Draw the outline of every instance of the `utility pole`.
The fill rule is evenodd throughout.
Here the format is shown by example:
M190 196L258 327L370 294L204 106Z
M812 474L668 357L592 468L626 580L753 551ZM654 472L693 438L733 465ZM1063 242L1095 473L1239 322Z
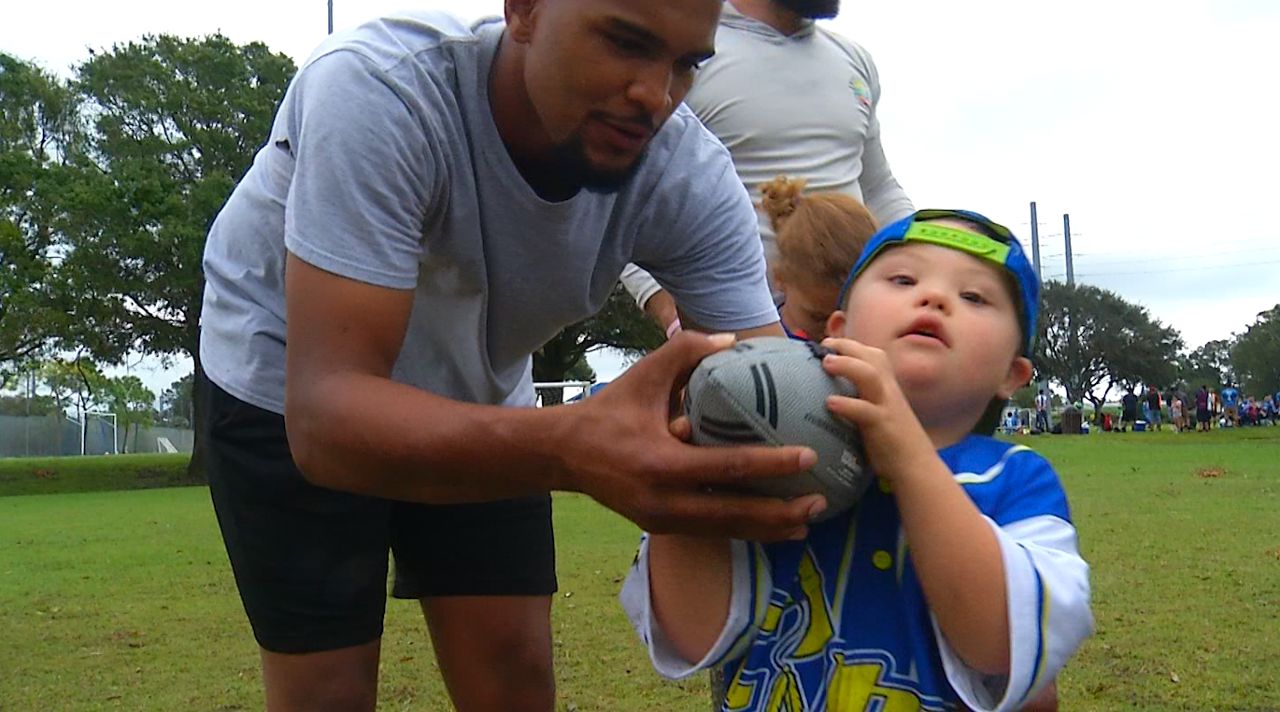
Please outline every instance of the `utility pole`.
M32 401L34 394L34 385L35 373L34 366L29 366L26 375L26 416L24 419L24 456L31 457L30 446L30 425L32 405Z
M1038 281L1043 283L1039 241L1037 205L1034 200L1030 204L1031 235L1033 259L1033 267ZM1042 393L1047 395L1051 394L1049 381L1042 377L1036 386L1036 398ZM1046 408L1047 426L1052 429L1052 408Z
M1033 259L1033 265L1037 279L1042 279L1040 252L1038 229L1037 206L1034 200L1030 204L1031 236Z
M1068 287L1074 287L1075 283L1071 240L1070 223L1069 214L1063 214L1063 221L1065 252L1066 277ZM1075 325L1071 324L1073 328L1069 329L1070 348L1073 353L1076 347L1076 338ZM1067 396L1070 397L1069 391Z
M1073 260L1069 214L1064 214L1063 217L1066 260L1066 277L1068 286L1074 286L1075 282L1074 275Z
M328 0L328 34L333 34L333 0Z

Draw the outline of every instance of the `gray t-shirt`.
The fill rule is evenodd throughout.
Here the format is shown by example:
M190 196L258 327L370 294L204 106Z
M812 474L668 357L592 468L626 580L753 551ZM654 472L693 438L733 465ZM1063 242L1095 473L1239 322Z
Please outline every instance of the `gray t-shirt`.
M539 198L516 170L494 125L488 99L488 76L504 26L490 19L470 27L447 15L428 12L378 20L327 40L304 65L286 93L268 141L214 223L206 246L201 358L209 378L236 397L274 412L284 412L285 323L284 270L286 249L315 267L370 284L415 292L404 344L393 370L393 379L454 399L488 404L533 404L530 354L564 327L598 311L629 260L647 267L701 325L722 331L752 328L776 321L750 203L725 150L683 106L656 135L635 176L616 194L581 192L557 204Z

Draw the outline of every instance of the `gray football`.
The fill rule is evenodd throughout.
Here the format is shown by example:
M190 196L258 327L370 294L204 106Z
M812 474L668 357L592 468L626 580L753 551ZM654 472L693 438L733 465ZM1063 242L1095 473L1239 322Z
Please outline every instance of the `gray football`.
M692 426L692 443L699 445L723 446L740 445L804 445L816 451L819 459L812 469L788 478L761 480L751 486L751 491L786 498L812 493L823 493L829 505L818 521L843 512L856 503L874 477L866 462L857 428L831 414L825 402L829 395L857 396L855 387L845 379L830 376L821 366L821 358L829 351L816 344L779 337L756 337L705 358L692 374L686 390L685 407Z

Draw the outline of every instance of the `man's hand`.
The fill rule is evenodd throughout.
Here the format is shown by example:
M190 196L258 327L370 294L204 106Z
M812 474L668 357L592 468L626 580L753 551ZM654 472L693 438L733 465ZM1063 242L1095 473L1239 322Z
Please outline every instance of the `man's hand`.
M732 345L734 337L684 332L641 360L601 392L582 403L564 408L568 427L559 443L568 475L563 487L583 492L651 532L719 536L763 541L801 538L807 534L807 522L826 506L820 495L784 500L730 491L759 479L790 476L814 465L817 455L807 447L697 447L682 441L687 434L687 422L670 420L679 407L678 396L696 365L703 357Z

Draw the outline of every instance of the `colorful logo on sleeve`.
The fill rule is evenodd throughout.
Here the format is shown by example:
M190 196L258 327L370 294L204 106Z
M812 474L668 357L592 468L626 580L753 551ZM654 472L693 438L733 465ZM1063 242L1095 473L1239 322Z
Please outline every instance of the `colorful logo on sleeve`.
M870 89L866 82L859 76L855 76L850 80L849 85L860 103L864 106L869 107L872 105L872 98Z

